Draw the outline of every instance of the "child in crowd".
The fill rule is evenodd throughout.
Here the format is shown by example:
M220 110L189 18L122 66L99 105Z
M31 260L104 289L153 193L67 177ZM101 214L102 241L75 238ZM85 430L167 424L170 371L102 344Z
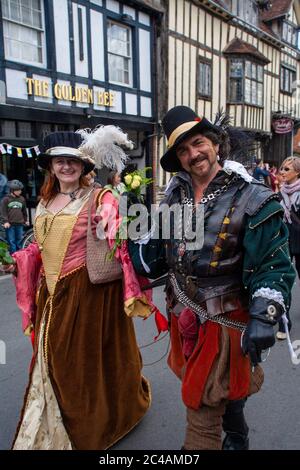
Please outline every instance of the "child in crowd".
M4 222L4 227L6 230L6 235L11 254L17 251L21 248L21 243L24 233L24 224L28 225L27 220L27 216L26 203L24 197L20 194L22 193L23 185L19 180L13 180L8 182L8 186L10 190L10 194L4 197L2 201L2 214Z

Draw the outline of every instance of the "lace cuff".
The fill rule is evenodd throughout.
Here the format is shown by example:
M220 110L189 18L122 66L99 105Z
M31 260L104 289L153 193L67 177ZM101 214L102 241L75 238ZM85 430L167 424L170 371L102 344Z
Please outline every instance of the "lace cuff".
M262 297L266 299L273 300L275 301L282 306L282 307L285 313L286 309L283 296L281 292L274 289L268 288L259 288L259 289L255 291L252 297L253 298L258 297Z

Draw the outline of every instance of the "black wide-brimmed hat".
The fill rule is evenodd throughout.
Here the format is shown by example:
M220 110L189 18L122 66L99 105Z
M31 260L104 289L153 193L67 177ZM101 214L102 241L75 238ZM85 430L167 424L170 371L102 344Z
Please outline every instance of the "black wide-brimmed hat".
M222 132L220 127L212 124L211 122L204 117L200 117L190 108L186 106L177 106L170 109L162 120L162 126L168 141L168 150L162 157L160 161L162 167L165 171L172 172L180 171L182 168L176 153L176 148L182 141L196 132L200 133L205 130L212 130L218 133Z
M94 169L95 165L94 160L80 149L83 142L83 138L79 133L68 131L65 132L55 132L46 136L43 142L42 151L38 157L38 165L44 169L48 169L51 161L53 157L65 157L79 160L84 164L84 174L87 174Z

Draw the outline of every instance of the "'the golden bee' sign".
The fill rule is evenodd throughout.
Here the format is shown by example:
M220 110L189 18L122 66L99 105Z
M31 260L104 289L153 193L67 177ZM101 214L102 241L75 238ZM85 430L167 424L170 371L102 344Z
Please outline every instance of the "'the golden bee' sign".
M114 107L114 93L110 92L106 92L96 91L92 89L76 86L74 87L70 85L57 83L53 85L53 95L56 99L66 101L72 101L87 104L95 104L99 106ZM31 78L26 78L27 90L28 95L32 95L46 98L50 98L49 89L49 82L38 80Z

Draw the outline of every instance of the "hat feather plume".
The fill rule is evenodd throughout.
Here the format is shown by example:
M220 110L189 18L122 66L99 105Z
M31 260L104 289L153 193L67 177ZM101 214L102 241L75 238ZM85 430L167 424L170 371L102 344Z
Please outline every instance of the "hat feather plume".
M122 148L133 149L133 142L128 139L128 135L125 133L118 127L112 125L102 126L97 126L94 130L88 129L83 129L75 131L82 136L83 140L80 150L91 157L95 162L96 167L100 169L106 167L115 170L119 173L124 169L128 157Z

